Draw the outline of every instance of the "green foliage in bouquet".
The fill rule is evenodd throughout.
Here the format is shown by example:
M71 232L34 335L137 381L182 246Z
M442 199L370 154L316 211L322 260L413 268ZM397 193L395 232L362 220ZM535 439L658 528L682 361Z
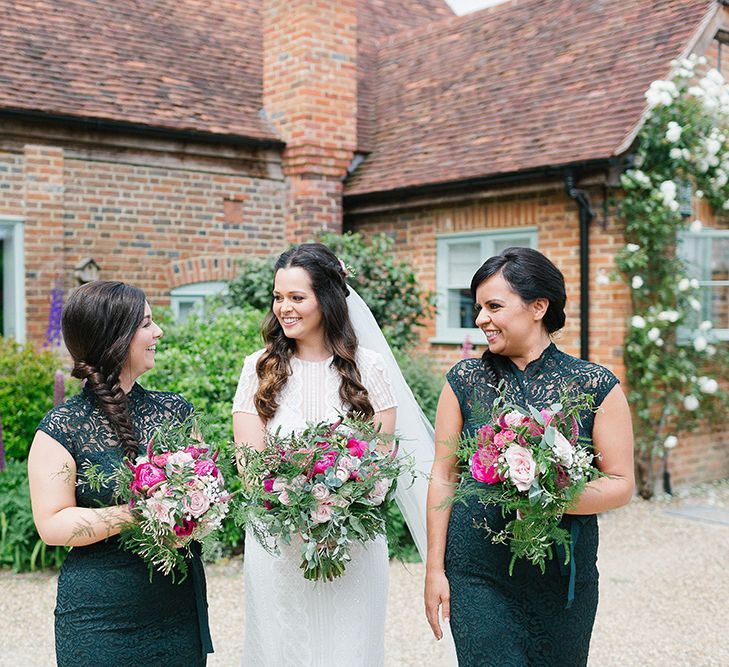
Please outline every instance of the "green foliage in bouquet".
M41 540L36 530L32 515L26 462L10 460L5 469L0 472L0 567L10 567L16 572L33 571L50 567L59 568L68 552L68 547L48 546Z
M541 411L529 405L525 407L508 402L504 396L502 384L490 411L475 405L474 420L484 424L471 435L463 434L454 446L455 455L465 464L461 482L451 502L459 502L475 496L484 506L498 506L503 517L512 516L503 529L496 531L486 524L480 526L495 544L509 544L512 556L509 569L511 575L516 560L524 558L545 572L546 561L552 559L555 544L564 547L566 564L570 557L570 533L559 525L564 514L589 482L602 475L594 465L590 442L579 435L579 425L585 414L593 409L593 397L564 391L561 401Z

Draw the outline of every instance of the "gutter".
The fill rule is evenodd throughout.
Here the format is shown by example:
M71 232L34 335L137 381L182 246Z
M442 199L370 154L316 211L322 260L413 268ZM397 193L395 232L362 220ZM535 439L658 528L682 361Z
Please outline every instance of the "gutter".
M576 180L573 170L567 168L564 172L565 189L568 196L575 201L578 207L580 231L579 262L580 266L580 355L583 360L589 360L589 224L596 214L592 210L587 192L576 187Z
M6 109L0 109L0 118L6 118L21 121L50 123L69 128L91 131L98 131L114 133L127 133L143 137L181 141L192 141L250 147L262 149L276 149L283 150L287 144L277 139L266 139L193 130L167 128L105 119L58 114L52 114L28 110Z

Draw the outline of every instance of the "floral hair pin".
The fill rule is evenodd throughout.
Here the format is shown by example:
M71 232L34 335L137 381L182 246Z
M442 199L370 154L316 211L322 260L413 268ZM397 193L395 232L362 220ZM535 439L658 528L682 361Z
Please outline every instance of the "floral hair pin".
M341 258L337 258L343 273L344 273L345 278L351 278L356 277L356 272L354 268L350 265L344 262Z

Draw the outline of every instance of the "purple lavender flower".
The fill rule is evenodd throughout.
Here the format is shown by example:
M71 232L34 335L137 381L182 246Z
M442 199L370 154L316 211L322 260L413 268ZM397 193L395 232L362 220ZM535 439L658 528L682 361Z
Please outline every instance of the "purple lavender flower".
M462 358L468 358L472 355L474 348L472 344L469 336L467 335L464 339L462 346L461 351Z
M54 407L59 405L63 403L65 399L65 377L63 371L57 370L55 374L54 381Z
M63 307L63 281L57 278L51 291L51 300L48 324L46 335L46 341L43 347L51 347L53 346L60 347L62 341L61 324L61 319Z

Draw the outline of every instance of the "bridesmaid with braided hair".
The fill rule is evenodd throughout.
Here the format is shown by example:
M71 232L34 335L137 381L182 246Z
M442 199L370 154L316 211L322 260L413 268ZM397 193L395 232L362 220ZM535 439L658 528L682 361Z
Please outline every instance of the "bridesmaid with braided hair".
M150 578L148 567L138 556L120 549L118 535L121 526L132 518L127 506L115 505L111 487L91 488L86 484L76 485L76 473L89 463L110 474L126 459L135 459L163 422L181 422L193 412L193 405L174 393L146 391L135 380L154 366L156 345L163 333L152 318L151 310L141 289L117 281L96 281L79 287L69 299L62 316L63 339L73 360L72 375L84 381L82 392L47 413L39 425L29 453L28 466L33 517L38 531L45 544L73 546L59 573L55 618L56 661L60 667L118 667L144 663L186 666L203 666L212 647L208 630L204 572L198 553L190 562L189 576L179 584L157 572Z

